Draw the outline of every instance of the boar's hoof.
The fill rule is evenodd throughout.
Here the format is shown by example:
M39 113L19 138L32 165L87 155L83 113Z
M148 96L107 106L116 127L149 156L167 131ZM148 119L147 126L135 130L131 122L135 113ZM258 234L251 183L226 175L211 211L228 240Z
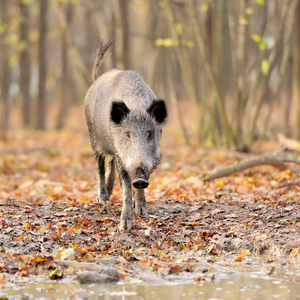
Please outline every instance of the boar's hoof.
M127 205L125 204L122 209L121 218L120 226L121 230L125 230L126 229L130 230L132 226L132 210L131 205Z
M147 216L146 202L142 202L138 201L140 202L135 203L135 211L136 215L140 216L144 215Z
M98 203L102 203L104 204L108 203L109 199L109 196L106 194L100 194L98 193L97 197L97 201Z
M130 230L132 226L132 219L129 219L121 218L120 229L122 230L126 230L124 229Z
M98 190L97 198L97 202L100 203L108 203L109 201L109 197L107 192L105 191Z
M97 196L96 199L97 197L97 202L99 203L106 204L110 201L109 200L108 196L104 197L106 196L100 196L102 197Z
M133 187L137 189L144 189L148 187L149 183L148 181L142 178L139 178L135 179L132 183Z

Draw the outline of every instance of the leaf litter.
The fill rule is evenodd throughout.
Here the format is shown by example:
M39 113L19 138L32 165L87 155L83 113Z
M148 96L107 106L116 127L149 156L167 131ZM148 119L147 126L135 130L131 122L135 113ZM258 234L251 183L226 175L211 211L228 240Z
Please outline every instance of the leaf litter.
M271 189L272 185L295 180L296 175L289 171L280 171L269 166L258 167L205 183L201 179L202 175L222 163L233 163L237 158L225 153L202 152L186 146L180 139L169 134L162 140L163 162L150 178L150 185L146 192L148 216L134 217L132 231L120 231L119 226L122 202L120 185L117 181L110 201L105 207L95 202L96 188L95 164L85 131L65 131L58 132L35 132L15 131L10 133L10 145L1 144L0 175L0 285L42 276L55 280L76 275L94 265L101 265L105 273L109 267L118 270L118 280L129 283L142 282L160 283L185 278L194 282L211 281L221 272L261 272L265 275L284 276L282 269L289 268L299 272L300 227L299 188L296 184L283 193L281 189ZM297 276L291 275L288 280L298 281ZM98 280L110 280L103 276Z

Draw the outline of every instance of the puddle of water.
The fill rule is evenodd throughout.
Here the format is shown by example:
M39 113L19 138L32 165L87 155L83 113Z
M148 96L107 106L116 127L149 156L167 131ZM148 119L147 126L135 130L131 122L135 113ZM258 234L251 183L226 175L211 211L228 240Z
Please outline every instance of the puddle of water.
M149 300L170 299L174 300L181 299L208 299L212 300L225 299L235 300L242 299L248 300L257 299L294 299L300 299L300 283L293 283L286 281L277 280L238 275L237 275L209 282L204 281L196 284L189 284L171 283L168 285L150 285L140 284L128 285L116 284L80 285L74 282L65 282L37 283L24 286L10 287L0 286L0 299L2 298L11 300L26 299L50 300L55 299L70 299L111 300Z

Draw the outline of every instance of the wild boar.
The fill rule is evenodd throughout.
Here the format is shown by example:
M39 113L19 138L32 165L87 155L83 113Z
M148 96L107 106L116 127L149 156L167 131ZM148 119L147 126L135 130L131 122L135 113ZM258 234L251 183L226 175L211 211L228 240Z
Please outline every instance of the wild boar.
M85 114L90 137L91 146L96 160L98 185L97 196L98 201L104 203L108 202L113 188L115 177L115 165L117 169L122 189L123 202L120 225L123 229L132 227L132 185L135 189L134 200L135 211L137 215L147 214L144 189L149 185L149 177L161 160L159 141L162 132L162 128L167 118L167 108L164 100L159 100L151 89L144 81L140 75L133 71L128 70L124 71L113 69L97 77L98 67L105 58L113 41L103 44L102 42L97 52L97 57L93 69L93 76L94 82L85 96ZM107 161L107 169L105 173L105 157Z

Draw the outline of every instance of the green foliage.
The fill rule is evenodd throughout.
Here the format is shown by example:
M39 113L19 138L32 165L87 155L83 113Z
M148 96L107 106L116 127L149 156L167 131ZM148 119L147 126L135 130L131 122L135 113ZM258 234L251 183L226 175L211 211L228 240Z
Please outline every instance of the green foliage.
M32 0L22 0L22 4L25 5L30 5L32 2Z
M0 35L3 35L4 34L6 29L4 28L6 27L5 24L0 24Z
M264 0L255 0L258 4L263 5L264 5Z
M209 7L207 3L205 3L200 6L200 11L202 12L206 12L207 11Z
M247 7L245 12L246 12L247 15L249 15L253 14L254 10L252 7Z
M267 48L267 46L266 39L261 37L260 35L253 33L252 35L251 33L251 37L257 44L258 42L258 46L260 50L266 50Z
M181 35L183 32L183 27L181 23L176 23L175 25L175 29L177 33Z
M160 38L155 40L155 45L159 47L159 46L170 47L175 45L175 43L173 39L169 38L163 39Z
M177 47L179 45L179 41L171 38L166 38L164 39L160 38L155 40L155 46L160 47L162 46L167 48L170 47ZM194 46L194 42L189 40L182 40L180 41L182 46L185 46L189 48L193 48Z
M263 74L264 76L265 74L265 76L269 74L270 66L270 64L268 60L267 59L263 59L261 63L261 70Z
M17 46L19 51L21 52L25 52L27 51L29 46L28 41L23 40L19 40L18 44Z
M260 50L266 50L267 49L267 45L265 39L263 39L263 41L258 44L260 45L258 45Z

